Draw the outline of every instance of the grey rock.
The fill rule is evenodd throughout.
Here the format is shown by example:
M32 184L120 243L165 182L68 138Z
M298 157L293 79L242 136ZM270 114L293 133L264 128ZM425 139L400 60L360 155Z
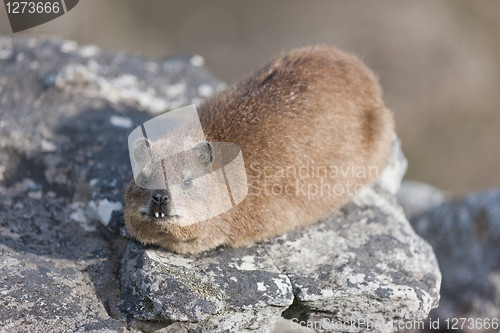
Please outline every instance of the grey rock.
M207 331L242 331L258 329L270 329L272 324L293 301L292 287L287 276L279 272L262 249L256 248L229 249L223 248L204 254L185 257L157 249L147 249L131 241L125 250L122 268L123 303L122 308L136 319L135 325L140 328L145 328L140 321L159 321L167 324L176 323L163 329L170 332L187 331L191 329Z
M95 230L90 233L78 223L69 218L71 210L66 199L57 198L36 200L26 197L9 198L1 194L0 199L0 250L2 254L0 265L0 293L2 297L2 307L0 307L0 320L2 324L2 331L13 332L78 331L99 330L113 332L124 332L127 326L108 315L106 307L118 297L118 284L114 271L117 265L115 258L117 249Z
M214 91L222 84L202 68L190 64L190 55L156 61L103 52L95 47L80 47L75 42L41 38L11 38L0 35L0 250L2 257L0 264L0 319L2 332L56 332L71 331L128 332L126 319L117 307L120 296L119 273L120 253L128 241L117 234L123 223L120 210L124 186L132 178L126 141L131 125L139 124L152 117L148 112L157 111L161 108L174 108L178 103L189 104L203 99L198 92L199 85L210 85ZM173 95L167 93L171 86L181 85L185 88Z
M397 193L397 198L404 210L407 217L410 219L428 210L441 204L446 200L446 196L442 191L435 187L426 183L417 181L404 181L399 189Z
M181 256L130 242L120 236L123 222L120 209L124 186L132 178L126 142L130 127L143 122L160 110L198 102L224 86L201 67L200 57L183 56L157 61L104 52L94 46L80 47L75 42L40 38L29 39L0 37L0 247L3 259L0 267L2 304L0 319L6 331L26 332L49 331L96 331L159 330L164 332L269 331L279 316L316 321L348 320L358 315L355 330L392 331L396 320L402 321L422 318L438 301L440 274L430 247L414 234L393 196L404 170L404 158L396 145L385 176L330 218L311 228L301 230L249 247L238 249L219 249L195 256ZM383 328L371 328L359 321L365 319L381 321Z
M431 309L438 305L441 276L431 247L414 232L394 198L388 200L388 194L396 191L390 175L400 180L405 166L398 162L405 161L396 139L387 172L373 187L365 189L339 211L317 225L283 235L253 246L240 249L222 248L199 255L186 257L156 249L148 249L131 242L123 255L122 271L123 301L121 309L135 318L135 327L144 328L144 321L164 322L163 332L197 330L207 332L228 330L233 331L268 331L283 310L283 316L297 324L315 325L316 331L366 331L393 332L401 322L425 319Z
M440 306L430 314L432 318L441 318L442 329L447 318L470 318L474 320L479 317L482 322L488 318L497 320L497 332L500 312L500 190L496 189L482 193L470 195L463 198L446 202L425 212L411 220L416 232L428 241L433 247L443 274L442 295ZM485 329L474 325L466 325L464 332L492 332L491 328Z
M390 332L397 328L400 322L424 319L432 308L437 306L439 298L439 289L441 278L435 257L429 245L414 233L399 207L393 205L371 189L367 189L341 210L322 223L315 226L302 233L297 232L284 236L270 248L275 263L281 270L286 271L292 282L296 298L294 306L287 310L287 318L303 318L307 321L314 322L323 321L323 332L344 323L341 330L358 331L377 329L382 332ZM292 256L297 250L301 255Z

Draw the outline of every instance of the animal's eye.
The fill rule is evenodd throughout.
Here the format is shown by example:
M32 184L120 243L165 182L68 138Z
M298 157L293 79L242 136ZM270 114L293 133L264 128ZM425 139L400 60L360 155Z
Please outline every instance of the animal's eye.
M181 188L186 189L191 187L192 185L192 180L190 179L191 180L187 180L182 183Z
M147 177L142 173L138 175L136 179L136 184L140 189L144 189L146 187L147 183Z

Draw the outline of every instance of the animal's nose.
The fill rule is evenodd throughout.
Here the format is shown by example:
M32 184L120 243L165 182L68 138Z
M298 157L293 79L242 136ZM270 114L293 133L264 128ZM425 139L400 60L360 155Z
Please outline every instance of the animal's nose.
M165 204L169 202L170 200L168 193L164 190L157 190L152 193L152 197L151 198L153 203L156 204Z

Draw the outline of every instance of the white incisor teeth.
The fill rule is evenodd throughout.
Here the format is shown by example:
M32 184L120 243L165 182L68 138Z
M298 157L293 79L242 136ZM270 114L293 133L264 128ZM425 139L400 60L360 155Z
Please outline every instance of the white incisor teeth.
M159 212L156 212L155 215L158 219L159 216Z
M162 211L161 216L162 217L166 216L165 215Z

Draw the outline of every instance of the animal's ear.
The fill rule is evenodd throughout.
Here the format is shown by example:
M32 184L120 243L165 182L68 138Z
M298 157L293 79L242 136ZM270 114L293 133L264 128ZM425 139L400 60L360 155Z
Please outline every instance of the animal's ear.
M133 149L133 154L134 158L138 165L144 167L150 159L151 158L150 151L151 143L148 139L144 138L141 138L134 142Z
M193 151L197 159L206 167L207 167L213 162L214 158L214 152L213 147L209 142L203 141L198 143L193 147Z

